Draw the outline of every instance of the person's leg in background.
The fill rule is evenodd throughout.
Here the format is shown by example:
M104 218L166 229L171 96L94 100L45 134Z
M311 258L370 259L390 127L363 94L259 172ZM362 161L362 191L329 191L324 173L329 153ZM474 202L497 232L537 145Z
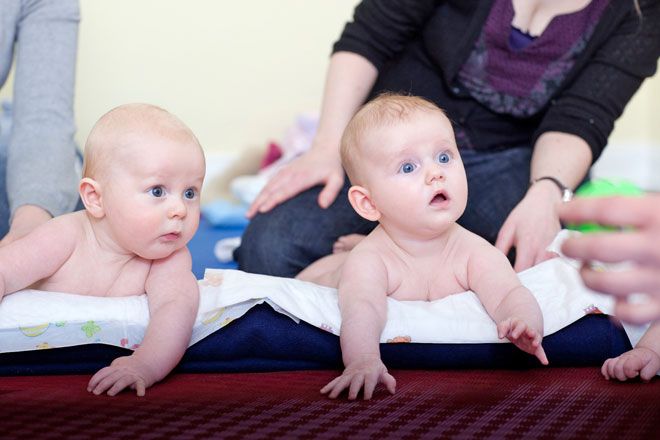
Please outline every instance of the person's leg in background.
M310 264L320 258L331 253L334 242L341 236L353 233L367 234L377 225L360 217L353 209L348 201L347 192L350 185L346 178L344 186L333 204L327 209L320 208L317 201L321 186L314 187L279 205L269 212L256 215L249 223L243 235L241 245L234 253L239 269L248 272L287 277L293 277Z
M7 233L9 229L9 222L10 212L8 200L6 180L7 172L7 150L11 131L12 121L12 103L9 101L3 101L0 110L0 238L4 237ZM81 173L83 157L79 149L76 147L76 167L79 177ZM85 209L79 197L75 210Z
M4 101L0 109L0 238L4 237L8 231L9 227L9 209L6 182L6 177L7 151L11 126L11 103Z
M500 228L510 213L525 195L529 185L530 174L531 148L527 147L518 147L494 151L461 150L461 156L466 170L468 185L468 201L466 211L458 221L462 226L486 239L490 242L494 243Z
M9 208L6 187L6 145L0 145L0 238L4 237L7 233L9 228Z

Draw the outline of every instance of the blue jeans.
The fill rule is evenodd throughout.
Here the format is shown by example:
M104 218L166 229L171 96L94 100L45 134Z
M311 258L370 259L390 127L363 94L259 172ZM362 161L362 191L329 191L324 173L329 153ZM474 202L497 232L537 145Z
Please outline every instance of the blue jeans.
M368 234L378 223L366 221L354 212L347 199L347 191L350 185L347 178L344 186L334 203L328 209L321 209L316 201L321 187L314 187L278 206L268 213L257 215L248 225L242 239L242 245L234 252L240 270L270 275L292 277L314 261L332 252L333 243L341 236L352 233ZM494 243L501 226L511 211L523 197L528 187L531 156L531 149L527 146L493 151L462 150L461 154L467 174L469 195L467 209L457 223Z

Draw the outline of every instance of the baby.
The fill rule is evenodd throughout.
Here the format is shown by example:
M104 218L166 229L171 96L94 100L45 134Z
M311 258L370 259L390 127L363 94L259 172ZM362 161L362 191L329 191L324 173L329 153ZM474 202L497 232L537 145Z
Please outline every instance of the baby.
M498 337L507 338L523 351L533 354L545 365L548 361L541 344L543 333L543 317L536 300L520 282L505 256L488 242L458 225L455 221L463 214L467 201L467 181L450 122L443 112L433 104L421 98L388 94L382 95L365 105L348 124L341 142L342 163L353 185L348 194L351 205L360 216L380 224L349 252L335 253L318 260L298 275L299 279L338 288L342 322L340 339L345 371L320 391L334 399L346 388L350 399L355 399L359 391L364 387L364 399L371 399L376 384L381 382L394 394L396 383L380 359L379 340L387 318L387 296L399 300L435 300L467 290L473 290L497 325Z
M606 379L615 379L624 381L638 377L642 380L647 382L660 373L660 319L652 323L632 350L626 352L615 358L610 358L605 361L601 368L601 372Z
M132 355L118 358L91 378L87 390L96 394L114 395L128 386L143 397L146 388L165 377L180 360L189 343L199 303L199 289L191 269L191 256L186 245L197 230L200 213L199 194L205 174L205 158L198 140L185 124L165 110L147 104L132 104L118 107L101 117L91 131L86 145L83 176L78 188L86 210L54 218L28 235L0 249L0 297L25 288L109 297L147 294L150 320L142 343Z

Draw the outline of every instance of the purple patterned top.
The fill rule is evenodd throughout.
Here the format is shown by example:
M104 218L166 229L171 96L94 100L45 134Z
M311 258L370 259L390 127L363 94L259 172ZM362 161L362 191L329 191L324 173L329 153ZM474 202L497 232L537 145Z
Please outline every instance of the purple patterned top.
M543 108L571 69L577 57L584 48L609 0L593 0L584 8L573 13L559 15L553 18L542 34L521 48L512 47L511 36L514 12L511 0L495 0L484 27L469 57L459 72L458 79L468 91L472 97L495 112L521 117L530 117Z

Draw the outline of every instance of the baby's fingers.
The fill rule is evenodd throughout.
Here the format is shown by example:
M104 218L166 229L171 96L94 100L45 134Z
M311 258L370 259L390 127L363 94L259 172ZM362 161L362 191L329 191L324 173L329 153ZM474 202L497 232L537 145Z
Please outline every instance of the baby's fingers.
M364 382L364 400L370 400L372 397L379 380L379 377L377 373L372 373L366 375Z
M525 333L529 334L528 333L529 328L527 326L523 321L519 320L515 320L512 325L512 327L510 331L510 337L513 339L518 339Z
M637 371L633 372L630 368L626 368L626 362L621 360L615 363L611 371L614 377L621 381L625 381L629 379L637 376Z
M117 381L113 384L107 392L108 396L114 396L129 386L134 385L137 391L137 395L141 397L145 395L145 386L144 382L141 378L130 375L125 375L120 377L119 377Z
M534 354L539 360L543 365L548 365L549 363L547 356L541 344L538 344L538 346Z
M92 392L98 385L102 381L109 375L112 374L113 370L111 367L105 367L100 370L94 374L88 383L87 390L88 392Z
M136 394L140 397L145 396L146 392L146 385L143 379L139 378L133 386L132 388L136 390Z
M527 337L530 341L532 347L538 347L540 344L542 340L542 336L537 331L530 327L526 327L525 333L526 339Z
M94 394L99 395L103 393L110 388L120 379L122 375L121 371L116 370L111 367L107 367L102 370L96 374L103 373L101 379L97 382L95 386L88 386L88 390ZM107 371L102 371L107 369Z
M508 320L501 321L497 326L498 334L498 338L501 339L505 338L509 333L509 332L511 325L511 319L506 319Z
M341 392L347 388L350 384L351 380L351 376L344 376L342 375L335 381L328 395L329 398L334 399L338 397Z
M394 394L396 390L396 381L394 377L388 373L387 372L383 374L383 376L382 380L388 391L392 394Z
M359 392L362 388L365 382L365 374L355 374L352 378L350 385L348 396L348 400L355 400Z
M616 379L614 372L615 367L619 363L620 355L618 357L607 359L601 368L600 371L607 380Z
M323 394L329 393L332 389L333 390L336 385L340 382L343 377L344 376L338 376L330 382L323 387L320 391Z
M604 377L604 378L608 380L612 377L611 373L612 363L616 360L613 358L608 358L603 364L601 368L601 373Z

